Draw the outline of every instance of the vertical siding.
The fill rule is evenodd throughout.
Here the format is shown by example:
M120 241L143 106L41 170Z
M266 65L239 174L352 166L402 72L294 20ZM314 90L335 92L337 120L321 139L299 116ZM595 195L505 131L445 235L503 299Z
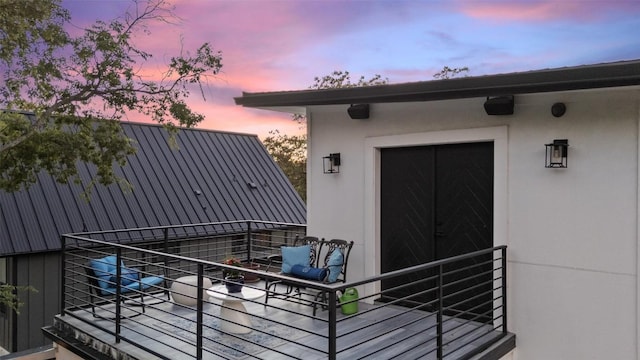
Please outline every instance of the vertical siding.
M59 254L55 253L49 253L16 257L17 265L17 285L29 285L37 289L37 293L29 292L21 293L25 303L17 317L17 331L16 335L17 345L17 351L40 346L49 342L44 336L41 330L42 326L51 325L55 316L59 311L59 301L60 275L58 263Z
M12 351L13 345L12 343L14 338L13 333L14 316L12 311L8 307L0 305L2 307L2 311L0 311L0 347L4 348L5 350ZM14 273L12 270L13 258L6 258L7 282L11 282Z

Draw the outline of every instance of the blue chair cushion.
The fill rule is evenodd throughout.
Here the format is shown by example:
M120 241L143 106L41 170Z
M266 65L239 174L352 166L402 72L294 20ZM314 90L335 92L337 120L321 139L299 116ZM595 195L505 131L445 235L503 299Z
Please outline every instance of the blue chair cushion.
M117 258L115 255L111 255L98 259L93 259L89 261L89 266L92 268L95 275L97 277L98 283L101 289L107 289L115 285L110 283L112 279L116 272L116 266Z
M281 247L282 258L283 260L282 269L282 273L289 274L291 273L292 266L297 265L309 266L310 261L311 247L310 245L303 245L305 246L291 247L287 247L285 246Z
M318 268L297 264L292 266L291 270L291 274L295 276L300 278L318 281L323 281L327 274L327 270L323 268Z
M123 285L121 288L121 293L124 293L134 291L143 291L153 286L161 283L164 279L163 277L151 276L139 278L139 281L132 282L127 285ZM102 295L112 295L116 293L116 286L105 289L101 289Z
M89 261L89 266L92 268L97 279L100 290L103 295L111 294L115 294L116 290L117 276L117 265L116 267L117 258L114 254L98 259L93 259ZM122 292L137 290L144 290L163 281L163 277L157 277L153 276L147 277L141 277L138 271L134 269L125 267L121 260L121 278Z
M131 284L132 282L136 282L141 279L140 278L138 271L134 269L125 267L123 267L125 266L121 267L121 285L125 286ZM114 272L109 280L115 284L116 282L117 284L117 276L115 272L117 270L114 270Z
M336 282L342 270L344 260L344 256L340 249L335 249L332 253L328 260L327 265L329 270L329 274L327 280L330 283Z

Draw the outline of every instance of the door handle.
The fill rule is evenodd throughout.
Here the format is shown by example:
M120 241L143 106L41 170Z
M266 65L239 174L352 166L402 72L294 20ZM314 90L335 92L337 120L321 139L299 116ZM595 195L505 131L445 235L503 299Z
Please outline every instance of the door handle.
M436 236L434 237L446 237L446 234L442 231L436 231L434 235Z

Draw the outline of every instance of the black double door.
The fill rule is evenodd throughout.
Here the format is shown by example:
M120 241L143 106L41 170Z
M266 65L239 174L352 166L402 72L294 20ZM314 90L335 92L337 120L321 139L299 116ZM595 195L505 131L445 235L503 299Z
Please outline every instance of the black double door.
M381 149L381 212L380 216L381 246L381 269L383 273L492 247L493 243L493 142L470 143ZM460 267L469 269L450 275L449 280L455 283L456 277L469 279L447 287L445 305L461 311L479 314L491 312L491 254L485 257L450 265L446 272ZM436 293L427 291L436 281L423 281L434 276L434 272L424 272L402 279L384 280L382 284L386 299L396 299L425 292L412 300L428 302L435 300ZM409 287L402 287L406 282L417 283Z

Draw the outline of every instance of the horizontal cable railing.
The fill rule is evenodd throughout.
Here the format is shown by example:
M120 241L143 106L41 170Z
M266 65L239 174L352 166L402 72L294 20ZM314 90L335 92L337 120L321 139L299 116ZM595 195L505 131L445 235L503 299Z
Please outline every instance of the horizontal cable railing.
M466 359L480 352L507 334L506 303L506 247L502 246L394 271L365 279L337 284L329 284L281 275L278 268L266 270L265 264L269 255L280 254L280 246L293 244L295 237L305 235L306 229L303 225L245 221L237 222L64 235L62 310L61 321L75 324L78 329L97 329L106 335L103 341L116 347L121 341L163 359L201 359L213 356L228 359L244 357L255 359L278 358L302 359L313 358L344 359L388 358L419 359ZM241 269L247 280L241 293L227 293L223 273L237 269L223 263L229 257L240 258L249 267ZM87 271L95 261L110 256L117 265L113 276ZM265 302L265 281L281 283L270 289L270 300ZM349 288L359 289L361 296L347 297L345 291ZM139 275L132 285L128 269Z

